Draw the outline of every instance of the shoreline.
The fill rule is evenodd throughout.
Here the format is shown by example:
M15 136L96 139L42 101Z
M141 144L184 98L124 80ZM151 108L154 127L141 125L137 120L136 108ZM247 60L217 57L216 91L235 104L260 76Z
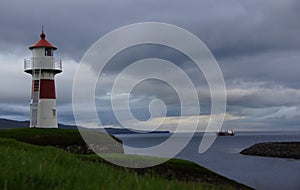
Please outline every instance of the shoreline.
M232 179L227 178L201 166L192 162L180 159L171 159L163 164L148 168L134 169L120 167L107 162L96 154L89 154L91 153L87 146L81 143L80 140L79 132L75 130L59 129L51 129L49 130L45 129L41 130L37 129L13 129L11 130L1 130L0 138L10 138L40 147L45 147L50 146L65 150L84 162L102 163L112 168L116 168L123 171L129 170L141 176L151 176L169 180L173 180L185 183L189 182L203 184L210 184L220 188L221 187L230 187L234 189L253 189ZM116 155L117 159L129 157L135 162L139 162L140 157L135 155L129 155L122 154ZM112 147L119 150L118 146L113 145Z

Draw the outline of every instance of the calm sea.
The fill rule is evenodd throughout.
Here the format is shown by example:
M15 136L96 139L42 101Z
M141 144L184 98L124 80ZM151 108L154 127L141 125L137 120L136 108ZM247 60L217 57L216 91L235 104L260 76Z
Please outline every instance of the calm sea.
M202 133L196 133L189 144L175 157L192 161L213 171L234 180L252 187L259 190L281 189L292 190L300 190L300 160L252 156L248 156L239 154L241 150L259 142L288 141L300 141L300 131L296 132L289 132L237 132L235 136L230 136L218 137L212 146L205 153L201 154L198 153L199 145L203 135ZM137 134L133 135L117 135L126 145L134 147L147 147L159 144L169 138L170 134ZM138 152L132 152L125 150L126 154L141 154ZM154 156L161 156L159 155L151 155Z

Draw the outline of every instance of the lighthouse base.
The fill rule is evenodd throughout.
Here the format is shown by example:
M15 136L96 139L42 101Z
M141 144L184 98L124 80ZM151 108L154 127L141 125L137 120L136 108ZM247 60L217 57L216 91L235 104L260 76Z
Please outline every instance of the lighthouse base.
M57 122L56 109L56 99L40 99L37 104L31 103L30 107L31 113L30 128L58 128Z

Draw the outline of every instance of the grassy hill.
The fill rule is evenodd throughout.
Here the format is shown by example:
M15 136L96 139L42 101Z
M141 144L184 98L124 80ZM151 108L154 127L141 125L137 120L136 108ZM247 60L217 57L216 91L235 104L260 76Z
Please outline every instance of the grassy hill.
M84 146L84 142L81 138L78 131L74 130L58 129L12 129L10 130L0 130L0 165L1 169L0 176L0 188L3 189L117 189L202 189L251 189L243 185L235 182L212 172L191 162L176 159L172 159L165 163L154 167L142 169L131 169L118 167L108 163L98 156L94 154L73 154L64 150L65 146L69 146L74 144ZM119 159L129 157L133 160L141 157L133 155L115 154L106 154ZM146 159L153 159L150 157L143 157Z

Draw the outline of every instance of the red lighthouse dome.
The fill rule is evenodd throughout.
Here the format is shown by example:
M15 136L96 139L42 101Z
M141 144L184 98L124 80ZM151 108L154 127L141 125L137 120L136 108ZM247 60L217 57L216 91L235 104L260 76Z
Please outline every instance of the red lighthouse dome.
M44 47L50 48L54 50L58 49L45 39L46 37L45 33L42 31L42 34L41 32L40 37L41 39L33 45L28 48L32 50L33 48Z

